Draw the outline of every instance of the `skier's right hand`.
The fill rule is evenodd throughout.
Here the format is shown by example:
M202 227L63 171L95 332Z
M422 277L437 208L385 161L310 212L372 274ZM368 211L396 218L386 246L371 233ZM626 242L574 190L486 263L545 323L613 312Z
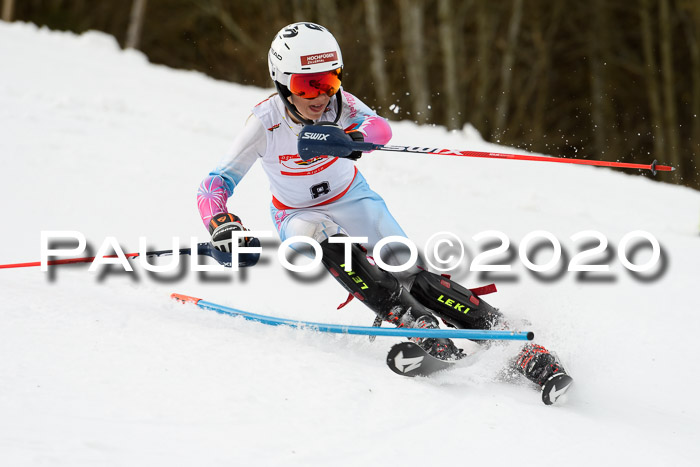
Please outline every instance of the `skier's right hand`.
M209 231L211 235L211 244L217 249L224 252L232 252L232 231L243 231L247 230L243 226L240 218L234 214L228 213L221 213L216 215L210 220L209 227ZM248 238L242 236L238 238L238 246L242 247L247 244Z

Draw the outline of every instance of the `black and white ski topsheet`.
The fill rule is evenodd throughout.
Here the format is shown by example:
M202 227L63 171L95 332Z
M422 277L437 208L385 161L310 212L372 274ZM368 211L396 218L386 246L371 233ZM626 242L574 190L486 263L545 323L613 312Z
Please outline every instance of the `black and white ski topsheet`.
M419 346L411 342L403 342L393 345L387 356L387 364L392 371L400 375L412 377L419 376L429 376L443 370L451 369L462 360L455 360L445 361L432 356ZM553 376L542 386L541 397L544 404L551 405L567 392L573 382L572 377L562 373Z
M552 405L556 403L560 397L564 395L569 390L574 380L568 375L564 373L558 373L549 378L542 387L541 395L543 403L547 405Z
M435 373L452 367L459 360L449 361L441 360L432 356L419 346L411 342L401 342L392 346L387 356L387 364L391 370L400 375L413 377L414 376L428 376Z

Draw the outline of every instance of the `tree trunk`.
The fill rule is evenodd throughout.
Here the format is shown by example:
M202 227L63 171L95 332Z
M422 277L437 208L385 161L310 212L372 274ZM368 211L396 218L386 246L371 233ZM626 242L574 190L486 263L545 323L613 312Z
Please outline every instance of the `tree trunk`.
M389 86L387 72L386 72L384 48L379 19L380 17L379 11L380 5L376 0L364 0L365 10L365 18L369 41L367 45L369 47L371 60L370 65L370 70L373 80L373 87L376 94L376 108L382 111L381 114L388 115L389 95Z
M3 0L2 16L2 20L10 23L13 19L14 13L14 8L15 0Z
M694 155L691 166L696 168L700 167L700 7L687 5L690 11L684 11L683 17L684 27L688 44L691 60L691 105L690 114L692 121L690 132L690 153ZM691 174L696 184L700 179L700 174L696 172Z
M401 34L403 54L410 96L413 120L420 124L428 123L430 116L430 89L427 78L423 34L423 16L421 0L399 0L400 12Z
M337 38L342 37L341 23L339 20L337 6L335 1L326 1L324 2L318 2L317 4L318 22L325 27Z
M592 26L589 30L590 96L592 132L595 152L603 158L610 148L611 131L612 123L608 113L609 98L607 94L607 72L605 67L607 48L607 42L606 38L608 23L604 0L595 0L591 6L592 14Z
M513 0L513 10L508 29L507 45L503 57L501 71L501 86L495 110L494 127L494 136L499 138L505 133L509 110L513 69L516 51L522 18L523 0Z
M551 9L551 16L547 22L540 44L536 69L539 77L535 103L531 118L533 123L533 134L535 147L545 150L544 136L548 128L546 121L551 119L550 115L553 109L548 108L548 101L555 93L551 90L552 50L556 35L567 13L567 7L565 2L558 1L551 4L546 0L540 3L540 8L546 8ZM539 28L542 29L542 20L538 17ZM572 118L568 115L564 115L562 119L567 120Z
M293 18L294 22L313 22L311 15L311 11L313 10L313 6L310 5L308 0L293 0L292 4L293 6Z
M489 58L493 55L493 39L494 19L490 14L488 9L489 1L485 0L477 0L475 12L477 29L477 61L476 65L477 69L477 83L475 87L476 92L475 99L475 110L472 116L473 125L478 129L483 136L487 136L491 134L491 130L490 123L485 115L488 115L487 108L489 104L489 94L492 80L490 62Z
M643 0L640 5L641 30L644 60L643 75L645 79L647 92L647 100L649 104L652 130L654 154L654 158L662 158L665 144L662 107L661 105L660 90L658 80L658 68L653 46L655 41L650 12L650 4L651 0Z
M133 0L132 5L125 47L128 48L139 49L147 4L147 0Z
M675 97L674 75L673 64L671 20L669 0L659 0L660 43L661 55L662 79L662 88L664 100L664 120L667 138L666 143L666 152L670 158L671 164L682 171L681 163L682 165L679 141L679 136L677 118L677 109Z
M250 51L257 53L259 52L258 44L238 23L231 14L227 11L226 7L221 0L210 0L206 2L197 2L197 6L207 14L212 16L218 20L221 24L242 46Z
M462 123L460 116L460 99L458 87L458 70L456 66L456 39L454 19L454 10L452 0L439 0L438 7L440 40L442 52L444 81L444 93L441 98L446 104L445 122L448 129L457 129L461 127Z
M455 49L455 67L457 71L457 78L459 118L462 128L469 120L467 108L474 108L471 104L472 94L466 91L473 89L473 84L475 73L475 69L472 65L474 61L473 58L475 48L473 46L471 37L463 34L468 24L471 24L474 0L460 0L455 6L455 10L453 14L454 29L456 38Z

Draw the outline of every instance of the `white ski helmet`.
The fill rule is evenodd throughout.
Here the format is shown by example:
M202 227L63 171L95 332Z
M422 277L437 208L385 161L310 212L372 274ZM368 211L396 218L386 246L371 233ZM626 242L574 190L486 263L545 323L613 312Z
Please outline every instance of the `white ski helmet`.
M297 73L302 74L329 71L344 67L340 48L334 36L324 27L314 23L302 22L288 25L279 31L272 42L268 57L268 62L270 74L273 81L278 82L284 86L288 86L290 76Z
M341 51L338 43L333 35L323 26L308 22L298 22L284 27L278 32L272 42L268 55L268 63L270 75L283 102L292 115L305 124L313 123L302 117L296 108L288 99L291 94L289 89L290 79L293 74L307 74L343 70L343 61ZM342 104L341 93L335 93L338 108L336 116L336 122L340 115Z

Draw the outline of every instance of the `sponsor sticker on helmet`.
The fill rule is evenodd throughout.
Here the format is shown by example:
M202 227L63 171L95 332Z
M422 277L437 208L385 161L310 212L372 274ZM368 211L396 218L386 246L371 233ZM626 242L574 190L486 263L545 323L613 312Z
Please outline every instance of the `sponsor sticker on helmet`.
M320 63L338 61L338 56L336 51L327 52L311 55L301 56L301 62L302 66L312 65Z

